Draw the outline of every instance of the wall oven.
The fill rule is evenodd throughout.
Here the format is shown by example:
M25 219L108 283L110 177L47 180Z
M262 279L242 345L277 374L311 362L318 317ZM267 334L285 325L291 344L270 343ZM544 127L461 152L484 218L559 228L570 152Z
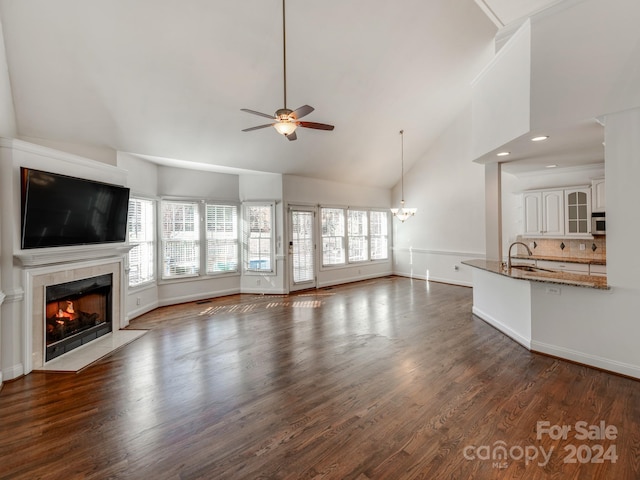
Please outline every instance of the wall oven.
M592 212L591 235L606 235L606 221L605 212Z

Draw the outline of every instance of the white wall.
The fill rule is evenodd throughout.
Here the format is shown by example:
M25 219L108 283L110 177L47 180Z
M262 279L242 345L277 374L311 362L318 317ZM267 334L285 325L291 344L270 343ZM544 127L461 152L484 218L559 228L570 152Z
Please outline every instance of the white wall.
M391 194L388 189L354 185L290 175L284 175L283 182L286 201L291 204L307 204L361 207L382 208L391 208Z
M199 198L211 200L224 200L234 202L239 202L239 177L235 175L201 171L170 167L160 166L158 169L158 183L157 190L159 196L164 197L191 198Z
M16 137L16 122L7 63L2 26L2 20L0 17L0 137L11 138ZM2 305L5 298L5 294L2 289L2 264L0 264L0 387L2 386L3 378L3 367L2 328ZM2 222L0 222L0 253L2 250ZM6 187L2 185L3 190Z
M636 0L584 0L561 2L555 7L532 18L531 50L531 130L548 129L570 125L608 113L640 106L640 77L639 58L640 30L637 25L640 14L640 3Z
M472 158L477 158L497 148L505 143L526 133L530 128L531 30L531 25L527 20L509 40L473 83L473 98L472 103L473 119L472 142Z
M13 138L17 136L16 121L7 62L3 33L2 20L0 17L0 137Z
M484 166L472 162L471 145L471 107L469 104L454 121L404 176L405 200L407 207L417 207L417 214L403 223L393 220L394 244L394 273L402 275L463 285L472 285L472 268L459 264L463 260L473 258L485 258ZM400 185L396 185L393 191L393 204L398 205L400 201Z

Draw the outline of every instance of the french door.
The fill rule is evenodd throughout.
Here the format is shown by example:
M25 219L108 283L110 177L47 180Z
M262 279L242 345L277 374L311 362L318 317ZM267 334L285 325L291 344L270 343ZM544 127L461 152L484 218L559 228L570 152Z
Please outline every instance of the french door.
M315 238L316 220L315 222L316 210L314 207L303 207L291 206L289 210L290 216L289 260L290 270L290 291L292 291L316 287L316 245Z

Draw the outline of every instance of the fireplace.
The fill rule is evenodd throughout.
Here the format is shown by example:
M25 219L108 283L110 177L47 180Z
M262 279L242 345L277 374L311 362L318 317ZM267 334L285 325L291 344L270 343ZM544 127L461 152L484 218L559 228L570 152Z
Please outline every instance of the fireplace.
M44 332L45 342L45 361L51 360L102 336L112 331L112 307L113 275L110 273L94 277L53 285L46 286L45 291L46 304L45 309L45 328Z

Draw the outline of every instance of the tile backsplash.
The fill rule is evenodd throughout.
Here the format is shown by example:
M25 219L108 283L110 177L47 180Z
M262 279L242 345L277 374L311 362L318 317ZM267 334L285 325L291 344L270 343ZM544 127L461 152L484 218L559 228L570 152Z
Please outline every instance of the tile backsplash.
M596 260L606 260L606 236L596 236L592 239L584 239L534 238L518 236L517 240L529 245L535 242L535 248L531 248L534 256L557 257L569 259L574 258ZM523 255L527 255L526 249L522 246L518 245L518 254ZM579 249L581 245L584 245L584 250Z

